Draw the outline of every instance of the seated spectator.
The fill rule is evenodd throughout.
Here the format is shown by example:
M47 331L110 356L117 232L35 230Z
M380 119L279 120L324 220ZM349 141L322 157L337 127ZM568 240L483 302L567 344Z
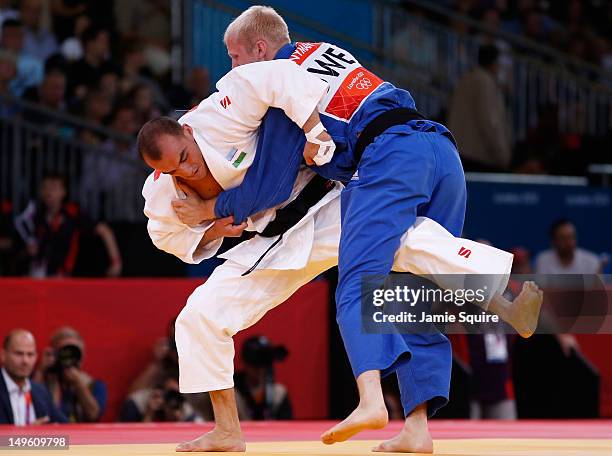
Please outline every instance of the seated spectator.
M171 87L169 91L169 97L171 106L178 110L184 110L189 109L197 104L210 95L210 76L208 70L203 67L195 67L190 71L186 82L185 87L177 85Z
M11 95L10 89L12 81L14 80L17 74L17 60L14 54L6 50L0 49L0 95ZM0 99L0 118L9 118L17 112L17 107L6 101Z
M3 22L8 19L19 19L19 11L13 7L15 3L13 0L0 0L0 32L2 27Z
M22 0L20 13L22 21L24 25L24 42L23 51L43 62L58 51L58 45L55 36L47 29L42 26L42 0Z
M120 275L122 266L120 253L112 230L104 223L92 224L72 206L65 204L66 186L63 176L56 174L49 174L43 179L40 189L40 200L29 204L23 213L17 216L15 220L16 230L24 246L19 255L29 275L35 277L60 277L73 275L80 244L85 239L97 236L102 240L110 263L105 274L112 277Z
M92 90L86 93L84 101L82 116L85 121L98 126L103 126L104 122L112 109L112 101L101 90ZM103 135L88 128L83 128L79 134L79 138L84 142L88 144L101 144L104 139Z
M82 35L91 25L91 19L86 15L79 15L75 22L72 35L68 36L61 44L61 53L66 60L70 62L75 62L83 58L84 52L82 42Z
M61 111L65 111L65 100L66 78L65 74L58 69L52 67L46 74L40 86L28 88L24 93L23 98L28 101L40 104L47 108L54 110Z
M273 363L284 359L288 353L284 346L272 346L269 340L262 336L248 338L243 345L241 355L244 366L243 370L235 374L235 386L237 395L244 401L249 418L253 420L285 420L293 418L291 403L285 386L274 381L274 372Z
M456 138L464 167L468 171L502 171L507 169L511 161L511 151L507 119L502 89L497 82L498 62L498 49L494 46L486 45L479 48L478 59L478 66L461 77L453 93L449 108L448 126Z
M550 239L552 248L541 253L537 256L535 270L537 274L597 274L601 272L602 268L602 262L596 254L581 248L577 247L577 237L575 225L570 221L566 219L562 219L555 222L550 229Z
M509 250L514 256L513 260L511 274L532 274L533 270L531 266L531 255L528 249L521 247L514 247ZM513 290L517 296L520 291L520 289L516 290Z
M133 89L140 85L146 85L151 91L155 104L167 108L168 102L159 84L152 75L146 64L144 48L144 41L136 39L130 39L125 42L122 47L123 54L122 63L122 68L123 76L121 82L121 89L124 94L128 94Z
M103 68L97 88L97 91L101 92L111 102L111 106L115 106L119 100L121 95L121 77L117 69L111 67Z
M65 94L66 86L66 77L64 73L56 67L51 66L47 72L40 86L36 87L31 87L26 90L23 96L26 101L39 104L51 110L65 112L66 110ZM48 131L52 131L63 136L68 137L74 135L74 130L55 115L49 115L38 110L26 109L23 118L38 127L43 127Z
M5 336L2 353L0 358L2 365L0 379L0 424L11 424L19 426L30 425L39 425L51 422L63 423L67 421L65 417L54 404L49 393L43 385L30 380L37 358L36 346L34 337L30 332L23 329L14 329Z
M44 349L40 365L36 373L36 377L45 383L52 396L54 402L68 418L70 422L97 422L105 411L107 396L107 388L103 381L96 379L81 369L84 355L84 342L82 337L75 329L65 326L55 331L51 337L50 346Z
M137 122L135 109L129 103L122 103L115 108L110 117L110 121L107 126L114 131L132 139L130 142L122 139L109 139L103 146L109 151L125 156L137 157L130 152L136 152L135 147L135 140L139 127Z
M107 67L113 67L112 63L108 60L110 53L110 36L108 31L91 25L83 34L81 38L84 54L83 58L72 64L69 71L68 84L68 97L72 99L83 100L88 92L97 86L101 75Z
M208 70L203 67L195 67L190 71L187 81L186 87L191 98L189 106L192 106L199 103L211 94L210 75Z
M0 47L15 54L17 61L17 75L11 82L10 89L12 94L16 96L21 96L27 87L39 85L42 81L43 77L43 61L25 53L23 49L24 45L24 31L22 23L18 20L6 19L2 26L2 31L0 35Z
M138 128L151 119L156 118L162 115L160 108L155 103L152 92L149 86L144 84L139 84L132 89L126 96L126 99L130 105L134 107L136 114L136 119L139 126Z
M119 104L110 117L110 122L106 125L117 133L117 136L110 135L97 149L83 156L83 162L80 189L81 201L87 201L89 210L98 213L102 213L105 201L124 201L126 187L139 181L144 182L144 176L137 160L138 155L135 146L135 136L139 127L136 120L136 112L130 104L124 102ZM140 216L142 209L134 205L116 204L116 208L113 213L115 217L119 216L126 220L137 220Z
M156 76L163 76L170 67L170 38L171 34L170 25L170 0L132 0L115 3L115 14L117 29L122 39L142 39L147 65Z
M51 10L52 14L53 28L59 40L62 41L69 36L69 34L74 28L75 22L79 16L87 13L87 6L88 0L51 0Z

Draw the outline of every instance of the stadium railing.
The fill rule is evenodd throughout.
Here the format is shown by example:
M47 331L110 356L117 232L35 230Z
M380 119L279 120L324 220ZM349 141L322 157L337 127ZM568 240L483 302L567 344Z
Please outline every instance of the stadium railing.
M598 136L606 135L612 127L612 74L603 71L595 65L569 56L544 45L507 33L488 29L479 22L455 13L432 2L416 0L408 0L404 3L414 4L451 20L463 22L478 33L472 34L460 34L442 23L416 16L405 10L398 2L377 0L371 3L372 42L366 42L284 9L280 1L270 2L286 19L294 40L328 41L338 43L354 54L366 65L378 72L382 77L410 90L421 112L433 118L440 119L446 110L455 84L461 75L476 65L478 48L482 42L482 36L488 33L502 48L502 66L505 71L509 117L512 124L513 141L523 140L530 129L537 126L541 110L553 106L557 111L560 133L574 133ZM231 6L216 0L190 0L183 2L183 10L174 12L183 16L174 23L181 24L183 68L189 68L194 65L204 65L211 70L212 79L216 80L231 68L221 38L228 23L244 9L257 2L233 0Z
M138 222L144 220L141 192L142 185L149 171L138 159L133 145L135 139L84 121L77 117L53 110L6 95L0 95L0 201L10 202L16 213L24 209L30 201L37 198L42 177L48 173L60 174L66 177L69 201L78 203L91 217L112 222ZM97 144L89 144L83 137L96 138Z

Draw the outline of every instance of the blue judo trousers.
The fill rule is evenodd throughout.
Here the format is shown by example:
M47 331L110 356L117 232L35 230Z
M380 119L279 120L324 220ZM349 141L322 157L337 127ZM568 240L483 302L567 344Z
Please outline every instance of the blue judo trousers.
M434 220L456 236L461 234L465 215L466 191L464 173L451 134L443 125L427 120L416 120L389 128L366 147L357 164L354 151L359 133L376 117L387 110L400 107L415 109L415 104L409 92L385 83L374 92L359 109L348 124L321 114L322 121L338 147L330 164L311 168L326 178L342 181L347 185L341 195L341 236L339 252L339 280L336 294L337 320L355 378L367 370L380 370L383 376L396 372L405 415L410 414L417 405L427 402L430 417L448 401L452 358L450 344L444 334L369 334L362 331L361 315L362 279L367 276L385 276L389 274L402 236L415 222L417 216L425 216ZM288 198L300 165L305 139L302 131L279 110L270 108L262 122L256 156L241 186L222 193L217 200L215 211L218 218L233 215L237 223L260 210L275 206ZM288 58L296 47L291 43L280 50L276 58Z

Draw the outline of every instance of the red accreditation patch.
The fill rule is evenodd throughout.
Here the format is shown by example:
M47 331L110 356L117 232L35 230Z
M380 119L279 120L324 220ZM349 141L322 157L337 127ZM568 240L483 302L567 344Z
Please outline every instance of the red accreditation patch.
M348 122L361 105L384 81L362 66L357 59L345 50L326 43L297 43L296 49L289 58L310 73L320 78L329 85L329 90L323 97L318 106L320 112L327 114L341 121Z
M348 120L358 108L363 101L383 83L383 80L378 77L367 69L361 67L353 70L342 82L336 91L326 108L326 112L342 119Z
M321 46L321 43L312 43L298 42L296 45L296 50L292 54L289 59L294 62L300 65L314 52Z

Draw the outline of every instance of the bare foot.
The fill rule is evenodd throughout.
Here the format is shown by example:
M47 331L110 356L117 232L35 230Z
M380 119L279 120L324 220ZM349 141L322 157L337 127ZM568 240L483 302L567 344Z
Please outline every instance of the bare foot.
M176 448L177 452L246 452L246 445L241 433L236 434L221 431L215 428L211 432L207 433L196 439L179 444Z
M420 406L411 415L406 418L406 422L400 433L394 438L384 442L372 449L375 452L391 452L414 453L433 453L433 442L428 428L426 407Z
M385 404L367 407L359 405L345 420L325 432L321 437L322 442L329 445L338 442L345 441L361 431L368 429L374 430L383 428L388 422L388 414Z
M523 338L528 338L536 331L541 307L543 299L543 292L533 281L525 281L521 293L517 296L508 309L507 322L512 325L515 329Z
M382 443L372 449L373 452L390 452L413 453L425 453L429 454L433 453L433 442L428 432L426 435L415 436L403 429L398 436Z

